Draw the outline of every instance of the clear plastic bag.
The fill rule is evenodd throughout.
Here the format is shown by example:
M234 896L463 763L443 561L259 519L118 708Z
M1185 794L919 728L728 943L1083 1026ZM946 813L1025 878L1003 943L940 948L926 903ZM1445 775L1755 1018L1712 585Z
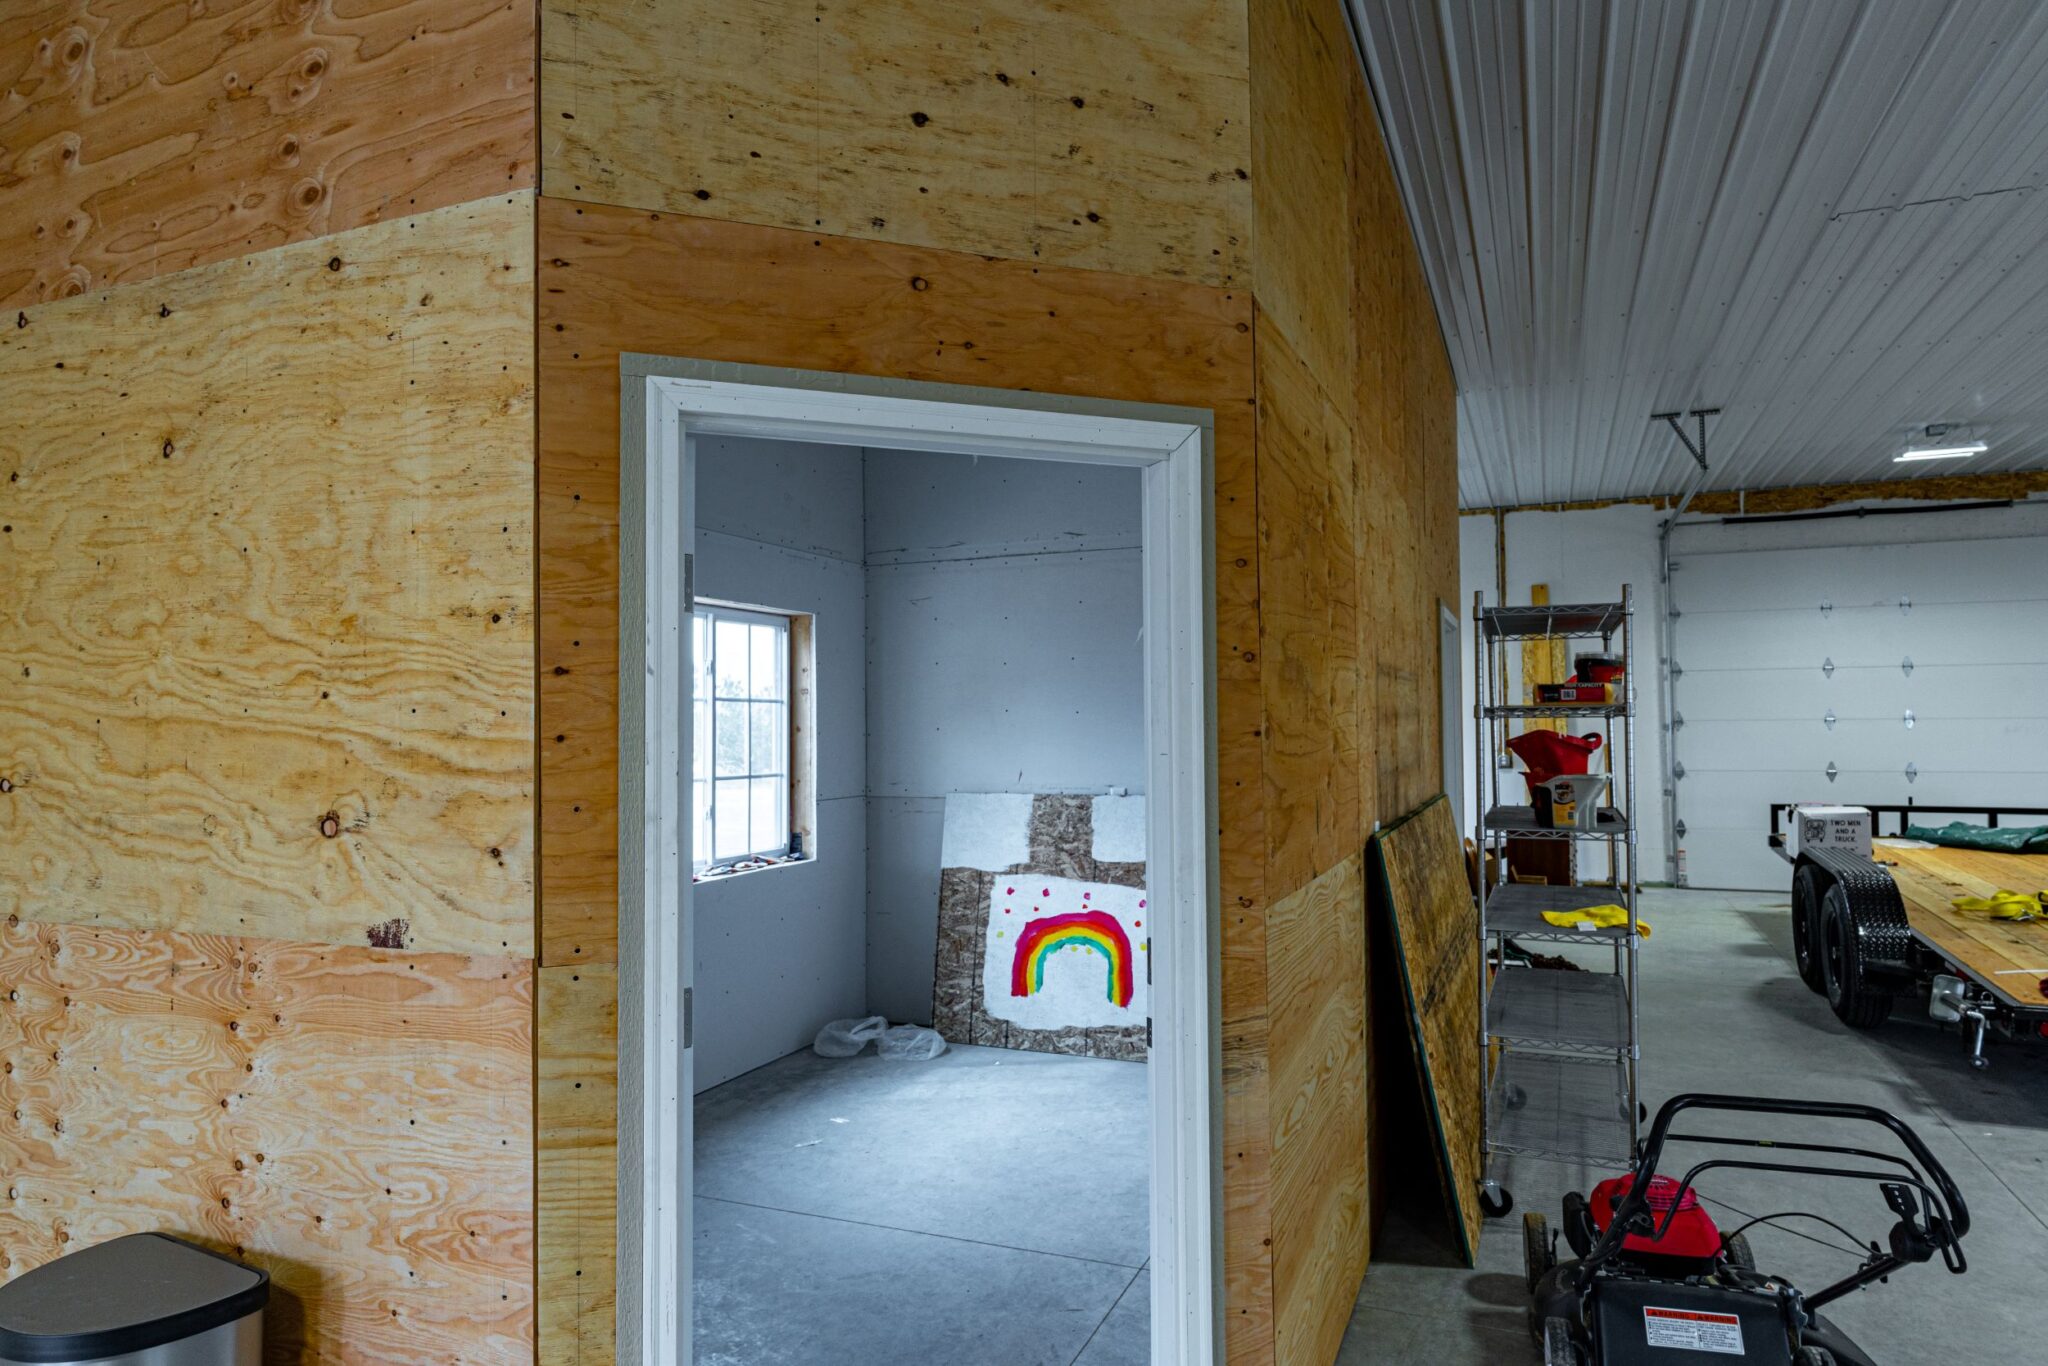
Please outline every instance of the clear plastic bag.
M946 1051L946 1043L934 1029L906 1024L887 1028L876 1041L878 1055L884 1059L927 1061L935 1059Z
M818 1055L830 1058L849 1058L861 1053L869 1042L879 1040L888 1028L886 1017L876 1016L863 1019L846 1019L829 1022L819 1032L814 1042L814 1050Z

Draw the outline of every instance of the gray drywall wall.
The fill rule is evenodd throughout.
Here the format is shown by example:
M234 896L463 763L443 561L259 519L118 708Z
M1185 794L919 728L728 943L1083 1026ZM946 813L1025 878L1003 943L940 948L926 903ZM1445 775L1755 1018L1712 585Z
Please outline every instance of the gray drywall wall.
M868 1008L897 1020L930 1021L937 925L938 875L943 798L950 792L1144 791L1141 529L1141 481L1137 471L1073 463L969 458L950 454L868 451L865 462L868 611Z
M866 728L861 452L857 448L705 437L698 440L696 590L701 597L815 614L818 825L814 860L698 883L695 889L695 1087L700 1091L808 1045L826 1020L865 1014Z

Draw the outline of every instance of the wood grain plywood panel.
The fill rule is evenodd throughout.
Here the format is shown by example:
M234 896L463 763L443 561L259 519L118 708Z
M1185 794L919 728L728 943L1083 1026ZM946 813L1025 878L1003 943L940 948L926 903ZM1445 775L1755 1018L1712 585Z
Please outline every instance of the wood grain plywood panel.
M1224 286L1246 280L1250 253L1249 104L1243 9L1227 0L1176 0L1135 10L1094 0L939 8L906 0L747 0L728 6L693 0L661 7L602 5L590 0L546 0L542 20L544 188L554 196Z
M1262 309L1259 315L1258 430L1259 613L1264 697L1264 790L1269 888L1300 888L1362 846L1359 781L1358 596L1353 439L1339 412Z
M1268 918L1271 1017L1270 1068L1272 1143L1272 1260L1275 1360L1281 1364L1333 1361L1366 1267L1368 1248L1366 1169L1364 1011L1367 991L1362 849L1301 890L1275 903Z
M1356 383L1360 338L1353 312L1355 271L1367 256L1408 241L1404 223L1398 237L1356 240L1350 202L1353 158L1356 154L1353 112L1358 60L1340 0L1250 0L1249 15L1256 250L1253 285L1261 309L1293 347L1317 382L1349 411Z
M537 1026L538 1114L537 1193L539 1360L550 1366L607 1366L614 1360L617 1166L617 973L611 966L591 965L539 969Z
M616 953L618 355L624 351L1209 407L1218 413L1218 468L1241 468L1251 431L1251 307L1242 294L1185 284L1048 268L954 253L542 198L540 207L541 689L544 962L611 961ZM1218 574L1242 600L1248 567ZM1239 809L1225 798L1226 828Z
M156 0L29 0L0 10L0 303L12 306L68 296L535 185L534 8L530 0L389 0L372 6L337 0L240 0L204 5L161 4Z
M533 1359L531 960L316 947L269 940L15 922L0 923L0 1156L10 1196L0 1207L0 1277L10 1278L69 1251L143 1229L172 1232L258 1264L275 1278L266 1331L267 1361L520 1363Z
M0 912L32 918L446 951L531 954L533 927L532 195L459 206L24 311L0 333L0 503L8 529L0 544L0 775Z
M1431 1114L1445 1196L1467 1265L1474 1261L1482 1216L1479 1201L1482 1078L1477 1040L1480 1025L1478 919L1449 800L1440 795L1413 814L1386 827L1373 838L1375 898L1391 921L1408 1008L1414 1057Z

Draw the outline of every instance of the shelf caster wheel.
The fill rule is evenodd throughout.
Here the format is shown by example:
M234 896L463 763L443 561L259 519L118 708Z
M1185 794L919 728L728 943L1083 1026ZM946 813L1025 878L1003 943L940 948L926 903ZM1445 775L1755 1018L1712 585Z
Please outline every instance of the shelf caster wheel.
M1481 1182L1480 1202L1483 1215L1491 1220L1505 1218L1515 1208L1511 1193L1494 1181Z
M1970 1057L1970 1063L1973 1068L1979 1071L1989 1070L1991 1059L1981 1054Z

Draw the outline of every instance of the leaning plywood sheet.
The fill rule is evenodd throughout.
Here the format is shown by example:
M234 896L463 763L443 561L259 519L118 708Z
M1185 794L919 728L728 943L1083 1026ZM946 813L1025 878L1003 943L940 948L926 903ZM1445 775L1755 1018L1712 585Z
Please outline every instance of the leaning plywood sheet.
M533 1360L531 961L319 947L268 940L0 921L0 1117L0 1164L9 1196L0 1206L0 1280L118 1235L153 1229L185 1236L268 1269L277 1287L265 1322L269 1361L505 1366Z
M1145 1059L1150 1033L1144 798L1051 794L952 794L945 803L934 1021L941 1035L954 1042L1132 1060Z
M10 314L0 336L0 677L0 915L461 953L532 953L534 818L532 197L522 194L459 206Z
M1454 1225L1468 1265L1474 1257L1482 1215L1479 1202L1482 1084L1479 1046L1479 945L1476 907L1468 886L1461 846L1447 799L1441 796L1376 834L1372 842L1377 893L1393 926L1416 1058L1437 1141L1440 1168Z

